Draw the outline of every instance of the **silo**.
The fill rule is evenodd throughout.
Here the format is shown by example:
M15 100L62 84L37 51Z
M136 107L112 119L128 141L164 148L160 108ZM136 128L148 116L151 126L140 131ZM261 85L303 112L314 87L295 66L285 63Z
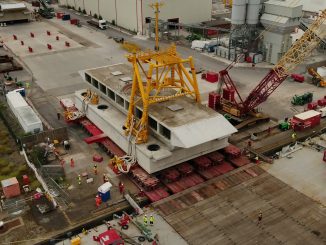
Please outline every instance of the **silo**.
M246 23L249 25L257 25L259 21L259 12L261 8L261 0L248 0L248 3L246 17Z
M232 5L232 10L231 21L232 25L241 25L245 24L246 12L246 0L233 0Z

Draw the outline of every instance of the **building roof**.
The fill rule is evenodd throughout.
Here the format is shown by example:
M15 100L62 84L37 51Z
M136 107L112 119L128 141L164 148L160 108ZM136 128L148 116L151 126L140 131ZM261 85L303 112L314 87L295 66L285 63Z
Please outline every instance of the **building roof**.
M326 1L324 0L301 0L303 4L303 9L304 11L313 12L318 12L326 8Z
M264 3L266 4L275 5L285 7L291 7L291 8L300 6L303 4L299 1L295 1L289 0L285 1L275 0L270 0Z
M265 13L264 13L261 18L262 20L269 21L274 23L285 24L289 21L289 18L287 17L279 16L271 14Z
M105 193L109 191L112 186L113 185L109 182L107 182L103 184L98 188L98 192Z
M0 4L0 6L2 11L8 10L25 9L26 9L26 5L23 3L4 3Z
M16 110L18 114L27 125L29 125L37 123L41 123L41 121L34 111L30 106L25 106L27 107L20 107L16 108Z
M295 118L297 118L301 120L306 120L312 117L314 117L320 115L321 113L314 110L311 110L295 115Z
M16 177L11 177L13 178L6 179L1 181L1 184L3 188L17 184L18 184L18 181Z
M6 94L7 100L11 102L12 106L15 108L20 107L24 107L29 105L27 103L21 94L19 92L11 91Z

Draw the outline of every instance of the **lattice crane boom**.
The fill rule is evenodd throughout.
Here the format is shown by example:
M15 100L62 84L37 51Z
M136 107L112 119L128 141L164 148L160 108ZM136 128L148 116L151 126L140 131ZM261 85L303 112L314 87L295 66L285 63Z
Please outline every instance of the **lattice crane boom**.
M288 76L293 69L298 65L310 54L313 49L317 47L321 39L324 39L326 36L326 32L321 28L326 19L326 9L321 12L321 13L305 32L301 38L295 42L292 46L267 75L263 79L249 95L243 103L240 109L243 114L245 114L255 109L258 105L267 100L270 94L272 94L275 90Z

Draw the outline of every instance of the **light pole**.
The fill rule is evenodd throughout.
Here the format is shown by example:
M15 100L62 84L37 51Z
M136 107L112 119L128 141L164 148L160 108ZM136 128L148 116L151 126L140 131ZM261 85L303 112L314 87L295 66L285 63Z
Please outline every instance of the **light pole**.
M98 19L101 19L99 18L100 16L100 0L98 0Z

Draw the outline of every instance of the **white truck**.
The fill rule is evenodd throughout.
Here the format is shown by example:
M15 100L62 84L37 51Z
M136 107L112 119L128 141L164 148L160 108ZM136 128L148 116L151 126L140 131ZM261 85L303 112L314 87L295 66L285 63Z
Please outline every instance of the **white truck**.
M320 108L316 110L321 113L321 116L322 118L326 116L326 107L322 107L324 108Z
M108 28L108 25L107 21L102 19L103 20L99 20L94 18L86 22L89 24L98 28L102 30L104 30Z

